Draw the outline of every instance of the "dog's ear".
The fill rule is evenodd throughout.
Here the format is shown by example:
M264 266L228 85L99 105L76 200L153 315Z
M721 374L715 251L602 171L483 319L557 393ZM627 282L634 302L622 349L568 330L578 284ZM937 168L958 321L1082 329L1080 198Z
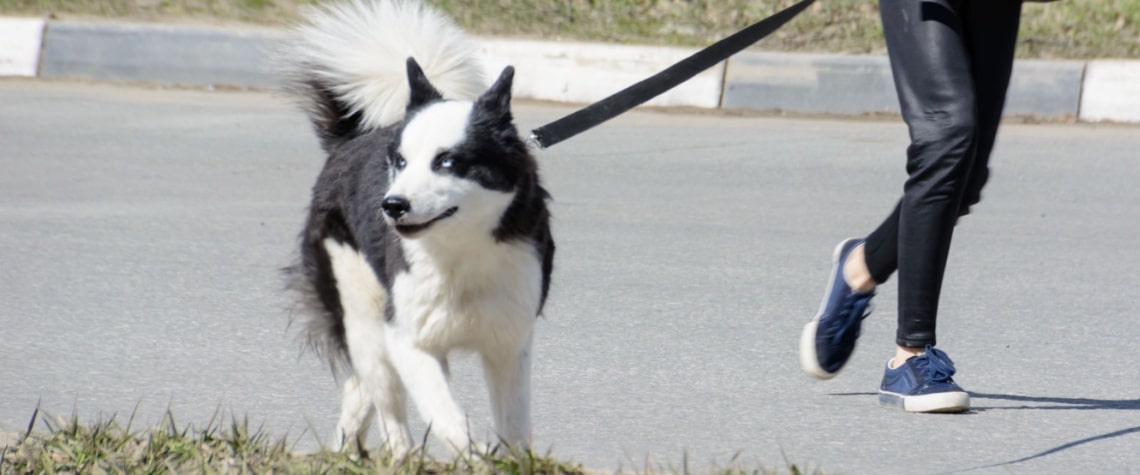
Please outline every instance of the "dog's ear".
M410 111L418 108L428 103L442 99L440 92L432 86L421 67L412 56L407 59L407 75L410 88L410 95L408 104L406 110Z
M479 97L476 103L476 108L484 112L493 117L503 120L510 121L510 113L511 91L513 82L514 70L513 66L507 66L502 72L499 77L491 87L483 95Z

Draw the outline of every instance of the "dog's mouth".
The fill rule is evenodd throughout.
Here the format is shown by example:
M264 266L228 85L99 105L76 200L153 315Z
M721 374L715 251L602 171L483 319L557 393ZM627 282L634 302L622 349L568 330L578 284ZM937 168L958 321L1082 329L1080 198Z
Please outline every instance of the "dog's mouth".
M395 224L395 229L397 233L404 237L410 237L425 230L437 222L453 215L458 211L458 207L451 207L439 215L427 221L416 224Z

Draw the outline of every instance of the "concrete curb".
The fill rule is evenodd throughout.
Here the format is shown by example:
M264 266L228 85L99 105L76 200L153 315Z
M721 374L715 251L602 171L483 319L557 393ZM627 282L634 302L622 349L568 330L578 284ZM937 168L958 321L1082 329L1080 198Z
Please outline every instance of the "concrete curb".
M1088 63L1082 96L1081 120L1094 121L1111 121L1140 123L1140 61L1095 60Z
M0 17L0 76L9 76L32 77L36 76L40 57L41 46L44 35L45 21L41 19L9 18Z
M275 79L265 59L284 36L280 33L212 28L55 22L50 22L45 35L40 75L46 78L77 78L129 82L152 82L164 84L199 85L215 84L248 87L270 87Z
M488 71L488 77L496 77L501 69L509 64L514 65L517 71L514 86L514 96L522 98L573 103L591 103L606 97L659 71L692 54L693 50L681 48L632 46L566 42L515 41L502 39L480 38L480 54ZM723 62L647 103L656 106L685 106L705 108L718 108L725 68Z
M768 110L852 115L883 112L897 112L898 107L889 65L886 57L744 52L730 59L726 79L722 106L727 109Z
M279 30L269 30L50 21L44 20L0 18L0 76L32 76L197 86L220 85L259 88L275 88L277 79L268 58L287 33ZM744 52L648 103L652 105L850 115L898 112L890 69L886 57ZM594 102L664 68L697 50L685 48L510 40L499 38L481 38L480 53L490 78L508 63L516 66L515 97L569 103ZM1049 119L1140 123L1140 60L1053 61L1020 60L1015 63L1005 114Z

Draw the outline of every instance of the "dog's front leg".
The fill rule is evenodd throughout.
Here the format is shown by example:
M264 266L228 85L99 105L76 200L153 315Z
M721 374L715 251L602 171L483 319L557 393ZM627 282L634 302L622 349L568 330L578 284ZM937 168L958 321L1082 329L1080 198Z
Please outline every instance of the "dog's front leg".
M531 358L531 338L528 337L522 348L515 352L483 355L484 369L490 395L491 404L498 436L505 442L516 447L529 447L531 439L530 396Z
M365 454L364 444L371 420L375 412L373 403L357 376L353 375L344 383L341 414L332 443L332 450L338 452L345 449L358 450L361 454Z
M419 347L408 337L392 336L393 332L389 332L388 342L393 364L418 410L434 435L445 442L456 453L465 453L471 443L465 415L451 394L445 364L442 356L436 356Z
M366 370L363 377L355 373L344 385L341 417L338 423L332 449L337 452L346 449L355 449L366 456L365 440L373 416L378 418L380 425L379 429L383 439L382 450L390 451L393 456L404 456L413 444L407 425L407 414L404 388L391 366L384 362L374 363L365 365L362 361L359 365Z

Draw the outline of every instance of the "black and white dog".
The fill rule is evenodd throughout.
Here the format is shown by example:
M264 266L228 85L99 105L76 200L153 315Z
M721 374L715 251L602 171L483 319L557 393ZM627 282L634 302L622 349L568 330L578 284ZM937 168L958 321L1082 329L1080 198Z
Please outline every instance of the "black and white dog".
M341 414L333 446L362 445L372 417L377 417L386 448L402 454L413 445L407 422L407 395L436 435L454 450L465 450L471 443L466 416L449 390L448 356L454 349L474 352L482 358L497 435L510 444L527 445L530 438L530 375L533 326L549 289L554 247L550 230L546 191L540 186L536 163L514 126L510 106L513 69L508 66L488 90L465 33L435 10L410 0L351 0L310 10L284 57L288 70L287 90L300 98L329 157L313 189L308 219L301 236L300 263L288 269L294 286L306 296L308 320L305 329L309 344L346 373Z

